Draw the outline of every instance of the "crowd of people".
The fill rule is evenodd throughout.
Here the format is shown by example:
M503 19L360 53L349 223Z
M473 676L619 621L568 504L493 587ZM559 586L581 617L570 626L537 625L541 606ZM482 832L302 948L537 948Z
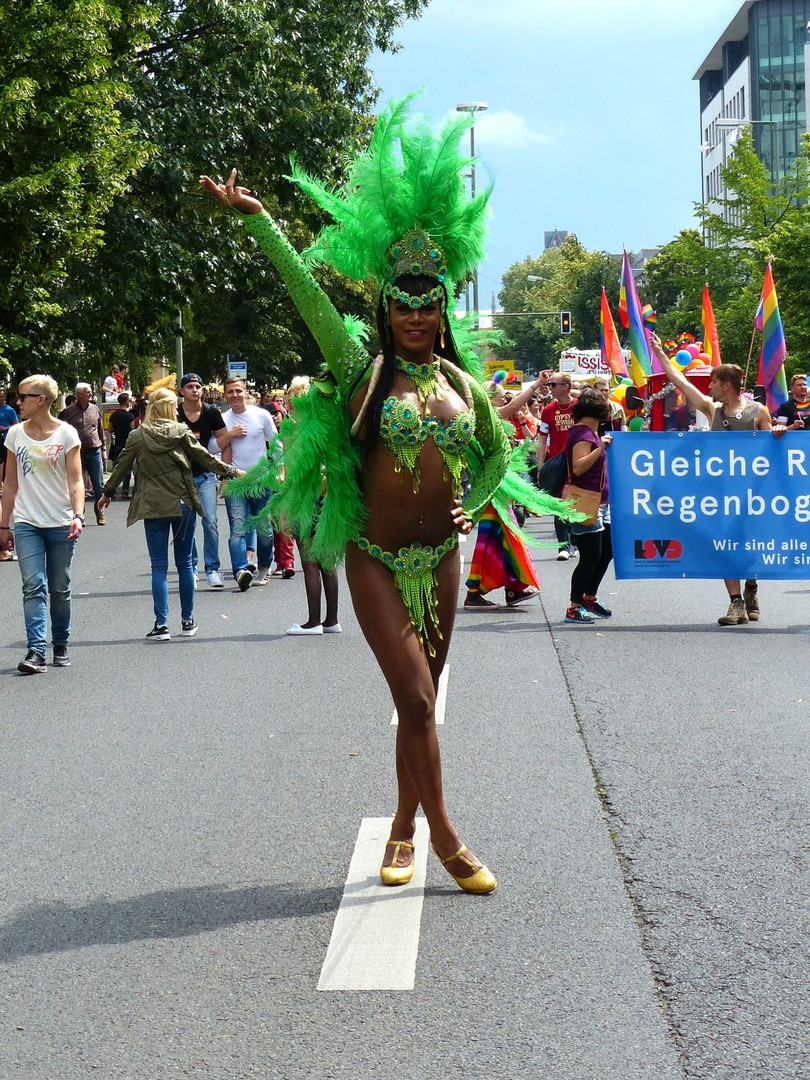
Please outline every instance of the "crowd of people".
M289 392L251 392L241 379L229 379L223 389L227 410L204 400L205 386L199 375L189 372L180 379L179 398L171 390L137 398L124 388L114 397L118 407L108 414L108 437L90 383L79 382L52 424L59 389L45 376L33 376L14 391L0 388L0 479L5 526L0 525L0 561L18 561L21 544L11 539L11 515L30 529L57 528L42 493L20 500L18 462L7 465L9 450L18 455L28 485L60 475L59 525L74 542L84 524L85 498L92 500L96 524L105 525L105 510L116 496L129 501L128 524L144 519L151 564L155 622L147 638L170 639L166 577L170 534L180 583L182 636L194 635L193 594L200 578L196 523L201 522L202 567L210 588L223 589L217 507L222 477L243 475L266 456L269 445L279 456L278 427L289 416L293 400L309 390L309 378L294 379ZM558 562L577 556L564 622L586 624L611 617L612 613L597 591L612 560L609 489L605 451L615 432L627 430L624 409L610 398L610 381L602 377L580 386L565 372L546 371L518 392L495 380L488 385L492 406L508 429L512 444L527 449L527 475L553 495L560 495L567 480L601 495L594 520L585 523L554 516ZM306 587L307 619L288 628L290 636L339 633L337 573L310 554L311 538L275 529L265 512L272 494L268 491L223 496L229 524L228 549L233 579L240 590L295 576L294 543L297 547ZM491 504L481 512L463 603L464 610L504 610L487 595L503 587L507 609L539 596L540 580L522 533L525 508L512 503L506 522ZM680 407L705 416L710 430L807 430L810 426L810 397L805 374L792 377L788 401L771 416L765 406L742 396L742 371L733 364L714 369L708 394L701 393L667 357L655 336L652 343L668 378L681 395ZM42 606L53 558L69 583L70 562L46 547L35 559L22 541L30 567L22 566L28 652L20 671L45 670ZM727 579L729 610L717 620L720 626L737 626L760 620L758 582ZM158 491L145 462L154 462L161 439L174 453L160 460L186 461L192 487L182 469ZM67 666L65 603L55 594L57 613L53 631L54 664ZM78 505L69 480L73 449L77 449L83 499ZM113 367L103 387L114 375L120 381L127 368ZM42 472L33 462L48 459L52 472ZM141 474L137 499L132 478Z

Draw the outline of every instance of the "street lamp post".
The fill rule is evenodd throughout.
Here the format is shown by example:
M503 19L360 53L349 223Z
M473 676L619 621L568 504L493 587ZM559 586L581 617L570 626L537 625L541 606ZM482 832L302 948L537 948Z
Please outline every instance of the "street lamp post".
M472 161L470 168L470 179L471 199L475 198L476 193L475 182L475 144L474 139L475 113L487 111L488 105L484 102L466 102L457 104L456 111L469 113L472 120L470 128L470 149ZM479 311L478 290L478 274L476 266L473 272L473 307L477 320Z

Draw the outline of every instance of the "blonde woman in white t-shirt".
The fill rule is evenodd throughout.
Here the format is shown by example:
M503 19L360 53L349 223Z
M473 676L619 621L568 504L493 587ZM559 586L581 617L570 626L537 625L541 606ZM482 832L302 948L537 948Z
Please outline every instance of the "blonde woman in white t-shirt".
M23 584L23 601L28 653L17 669L25 675L46 672L47 619L49 599L54 667L69 666L68 650L71 618L71 563L76 542L84 526L84 497L79 437L74 427L53 417L51 406L58 396L57 382L45 375L33 375L19 384L19 408L22 422L11 428L6 439L7 457L5 481L0 514L0 550L11 551L16 547ZM15 527L11 531L12 513Z

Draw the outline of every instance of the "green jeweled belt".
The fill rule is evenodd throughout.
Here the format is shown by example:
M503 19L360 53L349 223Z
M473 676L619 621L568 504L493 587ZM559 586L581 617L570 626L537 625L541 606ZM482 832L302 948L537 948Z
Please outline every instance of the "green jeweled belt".
M380 561L392 572L395 584L403 599L411 622L422 644L433 658L437 653L427 635L428 620L441 641L442 636L438 623L437 585L435 572L444 556L456 547L458 542L458 533L454 531L448 539L436 547L424 546L416 542L401 548L395 554L361 536L356 541L358 548Z

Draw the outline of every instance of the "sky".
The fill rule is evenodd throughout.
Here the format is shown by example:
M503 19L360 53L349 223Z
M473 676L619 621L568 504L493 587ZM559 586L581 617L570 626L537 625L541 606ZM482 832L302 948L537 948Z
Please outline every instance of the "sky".
M698 83L691 78L741 5L735 0L432 0L422 17L408 22L395 35L403 47L395 55L374 54L371 66L383 100L425 88L418 108L440 118L461 102L486 101L489 110L476 118L476 153L495 179L487 260L479 266L479 307L487 310L505 272L514 262L542 254L545 230L574 231L585 248L612 252L662 246L694 223L693 204L701 198L701 173ZM485 174L477 170L478 188Z

